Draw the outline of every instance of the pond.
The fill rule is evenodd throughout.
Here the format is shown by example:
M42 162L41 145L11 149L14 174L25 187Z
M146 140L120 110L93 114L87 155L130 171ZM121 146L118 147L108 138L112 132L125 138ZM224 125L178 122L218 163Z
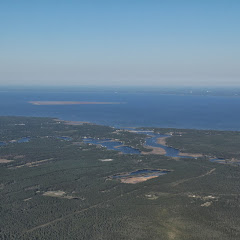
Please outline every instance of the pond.
M59 137L55 137L58 139L67 141L71 141L73 139L70 137L65 136L61 136Z
M131 177L146 176L144 177L149 176L147 177L154 176L159 176L164 175L172 171L166 170L158 170L146 169L142 169L144 170L139 170L132 172L124 174L121 174L113 175L112 178L122 178Z
M4 142L0 142L0 146L5 146L7 144Z
M25 143L30 141L30 138L28 137L23 137L15 142L20 143Z

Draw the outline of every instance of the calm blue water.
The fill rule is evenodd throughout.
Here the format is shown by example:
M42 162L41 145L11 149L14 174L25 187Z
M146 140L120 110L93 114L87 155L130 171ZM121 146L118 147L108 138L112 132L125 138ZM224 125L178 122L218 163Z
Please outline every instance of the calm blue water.
M120 142L111 141L103 140L99 140L91 138L83 139L83 140L85 143L89 143L93 144L100 145L107 148L107 149L112 150L119 151L125 154L140 154L140 151L136 149L126 146L120 146L123 144Z
M73 139L70 137L62 136L60 137L55 137L58 139L67 141L71 141Z
M121 142L113 141L108 141L105 139L99 139L101 140L91 138L90 138L83 139L84 142L103 146L110 150L112 150L119 151L125 154L140 154L142 153L138 150L131 147L124 146L120 146L123 144ZM166 156L173 157L190 158L192 157L187 156L179 156L180 151L171 147L168 147L157 143L157 139L161 137L165 137L169 135L167 135L153 134L151 131L151 138L149 134L149 138L146 138L146 144L147 146L160 147L165 149L166 151L165 157ZM143 132L138 132L141 133Z
M169 135L154 134L152 137L146 139L146 145L155 147L159 147L163 148L166 152L165 156L174 157L187 158L191 158L193 157L185 156L179 156L180 151L177 149L171 147L165 146L161 144L157 143L158 138L164 137L168 137Z
M7 144L18 143L26 143L30 141L30 138L28 137L23 137L20 139L16 140L12 140L8 142L0 142L0 146L6 146Z
M19 143L25 143L30 141L30 138L28 137L24 137L16 141Z
M100 139L86 138L82 140L86 143L89 143L106 147L109 150L113 150L122 152L124 154L140 154L142 153L138 150L131 147L124 146L120 146L123 144L121 142L113 141L112 141L108 139ZM164 148L166 152L165 156L171 157L188 158L194 158L190 156L179 156L180 151L177 149L163 145L158 143L158 138L164 137L168 137L169 135L154 134L154 133L149 131L145 131L145 134L149 136L145 139L145 144L146 146L159 147ZM143 170L139 170L136 172L132 172L130 175L145 173L149 173L149 169L145 169ZM221 162L222 159L214 158L216 159L212 159L209 161L216 162ZM160 170L150 170L153 171L157 171L157 175L159 171ZM137 132L140 133L144 133L141 131ZM123 177L125 176L121 176L119 177Z
M163 95L156 93L140 93L132 91L117 91L113 90L103 91L82 91L80 87L79 90L71 91L65 91L60 89L52 91L47 90L7 91L0 92L0 115L5 116L13 115L26 116L36 116L55 117L66 120L81 121L85 121L118 127L145 126L184 128L210 129L231 130L240 130L240 97L221 97L199 96ZM37 106L29 104L28 101L98 101L125 102L125 104L113 105L76 105L54 106Z

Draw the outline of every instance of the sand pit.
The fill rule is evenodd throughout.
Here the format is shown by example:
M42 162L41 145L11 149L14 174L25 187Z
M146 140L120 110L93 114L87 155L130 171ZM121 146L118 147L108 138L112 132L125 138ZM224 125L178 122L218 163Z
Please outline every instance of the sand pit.
M3 163L9 163L13 161L13 160L4 159L0 159L0 164Z
M204 155L200 154L188 153L186 153L181 152L177 155L182 156L194 157L195 158L201 157Z
M117 174L110 177L112 179L117 179L124 183L136 184L137 183L146 181L150 179L156 178L160 176L164 175L171 171L172 170L160 169L140 169L142 170L137 170L132 172L126 173Z
M66 193L63 191L48 191L43 193L44 196L55 197L63 197Z
M207 202L203 204L200 205L203 207L208 207L212 205L212 202Z
M114 160L112 159L99 159L99 161L104 162L110 162Z
M85 200L85 198L76 197L69 195L66 194L66 192L59 190L57 191L48 191L43 193L43 196L54 197L58 198L71 199L80 199Z
M156 178L159 176L143 176L141 177L135 177L123 178L122 177L121 182L124 183L134 184L146 181L150 179Z

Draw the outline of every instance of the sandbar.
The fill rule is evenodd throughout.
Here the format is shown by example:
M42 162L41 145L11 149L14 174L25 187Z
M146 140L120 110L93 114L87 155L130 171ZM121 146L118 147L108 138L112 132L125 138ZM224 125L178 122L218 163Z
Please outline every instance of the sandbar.
M187 156L196 158L204 156L202 155L204 154L196 153L185 153L181 152L177 155L182 156Z
M166 146L166 139L170 137L167 136L165 137L161 137L157 139L157 143L162 145Z
M113 159L98 159L102 162L109 162L113 161Z
M0 159L0 163L8 163L14 161L12 160L4 159Z
M122 178L121 181L123 183L135 184L141 182L148 181L146 180L152 179L157 177L159 176L144 176L140 177L132 177Z
M58 123L62 123L68 125L80 125L87 124L91 124L91 123L84 121L72 121L57 119L58 118L54 119L53 120Z
M147 152L142 151L141 154L147 155L152 154L161 155L165 155L166 153L165 149L164 149L160 147L145 146L144 146L145 148L150 149L153 151Z

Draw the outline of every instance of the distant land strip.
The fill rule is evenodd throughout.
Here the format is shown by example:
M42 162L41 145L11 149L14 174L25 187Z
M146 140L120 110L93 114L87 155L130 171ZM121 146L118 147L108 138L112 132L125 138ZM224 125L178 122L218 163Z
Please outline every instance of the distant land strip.
M125 104L125 102L93 102L77 101L29 101L28 103L32 104L33 105L78 105L97 104Z

